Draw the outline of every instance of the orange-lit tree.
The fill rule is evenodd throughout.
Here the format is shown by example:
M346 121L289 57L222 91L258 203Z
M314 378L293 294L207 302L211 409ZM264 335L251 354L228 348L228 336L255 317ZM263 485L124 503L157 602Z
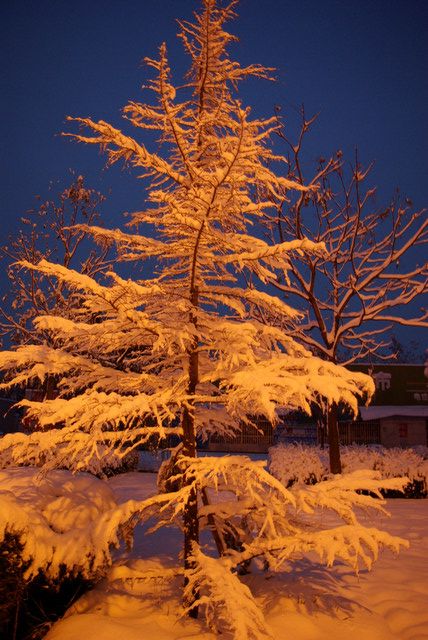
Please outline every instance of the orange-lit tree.
M309 411L312 402L344 402L356 410L356 395L373 392L372 379L315 357L279 327L266 325L253 317L254 307L272 311L284 319L294 315L294 310L268 291L266 283L289 268L297 252L322 253L324 246L300 238L278 243L267 242L259 231L272 202L255 197L262 190L278 200L294 189L307 194L307 187L275 173L272 166L282 161L268 146L276 121L255 119L236 97L236 87L246 76L266 77L268 70L257 65L244 68L228 57L228 44L235 38L225 31L223 23L234 15L235 2L220 8L214 0L206 0L192 22L180 22L180 36L191 62L186 84L180 92L172 83L165 45L161 46L158 58L145 60L156 76L149 84L155 104L130 102L123 114L142 136L132 137L105 122L84 118L72 118L88 131L71 135L81 142L98 145L107 152L110 164L123 159L149 181L147 208L134 214L127 231L78 226L101 242L115 242L121 261L157 264L146 278L126 279L111 271L111 285L101 284L89 276L46 261L39 262L35 271L58 279L81 296L82 319L43 315L35 319L35 330L46 332L55 340L54 346L27 345L12 352L0 352L0 367L9 373L9 385L56 374L60 396L44 403L23 402L30 416L39 421L42 430L29 436L7 436L0 441L0 464L34 461L36 450L43 454L47 467L64 464L78 471L95 452L113 447L121 456L154 436L177 435L180 441L160 494L143 501L130 500L112 513L103 514L92 551L82 543L91 564L80 568L85 574L109 560L108 546L118 541L118 532L154 516L162 524L177 524L184 533L184 601L186 612L195 617L200 606L213 629L229 628L236 639L269 637L266 623L247 586L240 581L237 569L259 556L273 569L312 548L329 564L336 555L356 568L360 560L369 567L382 544L396 549L401 541L358 522L353 510L354 505L378 507L380 502L355 492L355 488L377 491L380 482L374 478L335 478L314 488L289 491L264 469L263 464L241 456L197 458L196 439L214 432L231 435L256 416L263 416L275 423L277 405ZM332 507L345 522L340 528L308 530L305 518L318 507ZM219 558L199 545L199 527L215 530ZM142 139L146 131L159 133L159 152L150 151ZM109 365L112 354L121 360L121 369ZM96 324L84 321L87 313L96 314Z

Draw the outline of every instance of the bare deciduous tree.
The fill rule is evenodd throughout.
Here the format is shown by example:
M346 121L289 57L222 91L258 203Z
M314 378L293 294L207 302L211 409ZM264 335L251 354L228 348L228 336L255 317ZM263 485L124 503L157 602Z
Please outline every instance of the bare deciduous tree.
M346 165L340 151L328 160L321 158L311 178L304 175L302 152L303 139L316 118L307 119L302 108L302 124L297 145L291 141L282 126L278 133L289 149L288 178L313 188L276 202L276 213L271 219L271 230L282 242L293 238L308 238L315 242L324 242L328 252L319 254L302 253L290 266L289 272L282 280L273 281L274 286L304 315L299 322L292 320L287 324L292 336L325 360L346 365L373 356L380 358L388 343L386 332L394 325L428 327L428 311L424 308L417 310L417 303L422 304L427 291L428 264L423 249L428 241L428 221L425 209L413 212L411 200L401 198L397 192L386 207L377 206L376 189L369 185L371 166L365 169L360 164L357 152L353 163ZM337 405L333 402L328 409L328 424L332 472L341 472L337 418Z
M29 211L26 216L21 218L22 228L4 246L0 247L0 256L6 264L9 288L0 305L0 336L14 344L24 344L34 340L36 336L31 321L40 314L53 313L67 317L72 313L76 306L76 300L65 286L53 278L34 270L23 269L21 265L22 261L35 265L42 259L54 261L68 268L73 268L84 274L95 277L107 268L109 246L97 247L87 232L74 226L83 223L92 224L98 221L100 217L99 209L105 199L103 195L95 190L87 188L83 176L78 176L55 198L42 203L37 210ZM50 339L47 335L39 339Z

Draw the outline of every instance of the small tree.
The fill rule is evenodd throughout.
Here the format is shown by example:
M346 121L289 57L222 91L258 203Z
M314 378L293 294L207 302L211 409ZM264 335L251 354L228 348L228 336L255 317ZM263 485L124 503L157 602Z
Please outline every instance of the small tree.
M321 254L301 253L291 264L286 277L271 282L303 315L303 319L296 323L293 317L285 322L290 335L322 358L332 363L341 362L344 366L366 358L381 358L388 343L385 334L393 324L428 328L428 310L423 308L418 312L415 305L427 292L428 264L421 251L414 249L428 244L428 220L425 209L413 213L408 199L403 203L398 193L385 208L376 205L376 189L367 185L371 167L363 169L356 154L354 165L345 166L340 151L327 161L321 158L313 176L307 180L304 174L302 152L304 138L315 119L307 120L302 108L302 125L298 143L292 143L282 126L278 133L290 149L287 178L312 187L296 196L278 201L275 214L271 219L272 232L281 242L296 238L308 238L317 243L324 242L328 251ZM341 473L337 416L337 402L328 405L328 425L331 469L333 473Z
M418 340L414 340L406 341L405 343L398 339L396 335L392 333L388 348L390 358L394 358L398 363L409 364L420 364L424 362L425 358L425 350L422 345ZM382 353L382 357L378 360L386 360ZM375 357L372 361L376 362Z
M295 252L321 252L324 247L301 238L275 244L263 241L258 230L271 201L256 201L256 190L281 198L292 188L307 193L306 186L276 175L270 165L283 161L268 148L269 137L276 128L275 120L254 120L233 94L238 82L249 76L267 77L268 69L255 65L245 68L229 58L226 46L234 39L222 26L234 13L235 1L221 9L214 0L205 0L193 23L181 21L179 34L192 62L181 102L171 81L165 44L156 60L145 59L156 75L148 87L155 93L156 104L128 103L124 115L138 130L159 131L161 153L152 152L141 142L102 121L75 119L90 131L87 136L72 134L80 141L106 148L110 163L123 159L149 179L148 208L133 215L130 232L78 226L98 239L115 241L122 261L156 260L155 275L140 279L125 279L112 271L109 287L63 266L41 261L35 269L79 292L83 316L96 315L97 323L45 314L35 319L35 330L50 333L54 345L28 345L0 355L0 367L10 372L10 385L56 374L60 397L40 403L25 401L21 403L43 428L30 436L7 437L0 441L0 463L31 461L42 451L48 466L59 466L65 459L69 468L79 469L102 448L113 448L123 454L154 436L179 435L182 446L175 451L161 494L141 503L130 500L117 511L105 513L96 529L97 549L90 551L80 534L77 565L90 556L92 571L108 558L108 545L117 541L117 532L155 515L161 524L179 523L184 533L185 609L195 617L201 603L212 626L229 625L237 639L269 637L266 626L248 588L240 582L236 570L259 556L268 566L275 567L312 548L328 563L337 555L356 567L360 559L369 566L382 543L396 549L401 542L375 529L366 529L357 522L352 506L372 504L371 498L355 494L354 487L377 491L377 479L338 480L292 495L259 464L244 457L196 458L196 439L213 432L232 433L255 416L265 416L275 424L277 404L309 411L311 402L344 402L356 411L356 395L374 391L371 379L317 358L291 338L285 330L258 322L253 316L254 307L275 311L284 320L296 312L267 291L265 283L287 269ZM298 511L311 512L318 506L329 506L338 512L346 524L329 532L316 528L310 531ZM219 558L212 557L199 547L199 527L215 529ZM45 563L51 573L64 558L56 541L54 556ZM141 224L153 227L152 236L138 232ZM121 362L120 370L109 365L113 357Z
M68 290L56 280L32 269L26 270L19 265L23 261L35 266L41 259L54 261L68 268L73 268L84 274L94 277L107 268L108 246L97 249L88 233L74 226L80 223L92 224L100 219L99 209L105 199L98 191L87 188L83 176L78 176L55 198L42 203L36 211L29 211L26 216L21 218L23 226L15 236L11 237L6 245L0 247L0 256L6 264L9 287L0 307L0 335L12 344L24 344L33 341L38 336L42 340L49 339L49 335L37 336L32 327L32 320L42 314L53 313L67 317L71 316L77 305L76 299L68 295Z

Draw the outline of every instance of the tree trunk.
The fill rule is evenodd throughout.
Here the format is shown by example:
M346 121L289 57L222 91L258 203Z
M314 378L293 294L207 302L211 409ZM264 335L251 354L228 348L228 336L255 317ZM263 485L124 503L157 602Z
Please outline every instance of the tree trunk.
M193 550L193 545L199 543L198 497L197 491L192 489L187 502L184 507L183 519L184 541L184 567L185 571L193 568L194 564L191 558ZM189 399L189 406L184 406L182 418L182 427L183 455L192 458L196 457L196 435L193 400ZM199 364L198 341L196 337L191 349L188 353L189 379L188 388L188 394L191 398L195 393L199 378ZM198 591L194 590L186 598L183 605L188 609L190 617L198 618L198 606L192 606L199 596ZM198 288L194 285L191 295L191 301L195 309L198 304ZM195 313L190 313L190 320L195 327L197 323ZM186 481L190 484L194 479L186 474ZM184 586L188 585L188 579L185 572Z
M329 450L330 472L334 474L342 473L341 459L340 454L339 433L337 415L337 404L333 403L327 407L327 422L328 428Z
M189 498L184 507L183 520L184 542L184 567L185 571L192 569L194 565L191 559L193 549L193 545L199 543L198 499L197 491L192 489L190 493ZM183 411L183 418L182 422L183 432L183 455L190 457L196 457L196 441L194 425L194 418L187 406ZM189 615L194 618L198 618L198 607L191 605L198 599L199 595L195 589L185 600L184 606L189 609ZM184 585L186 587L188 583L188 579L185 574ZM192 478L187 477L188 483L192 482Z

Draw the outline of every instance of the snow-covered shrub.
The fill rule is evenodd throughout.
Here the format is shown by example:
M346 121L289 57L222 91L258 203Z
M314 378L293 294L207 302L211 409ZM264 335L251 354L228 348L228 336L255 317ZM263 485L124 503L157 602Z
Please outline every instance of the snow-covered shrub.
M428 486L428 463L415 449L387 448L379 446L372 447L355 445L342 448L342 457L343 472L347 473L357 469L371 469L379 471L381 478L408 477L410 482L404 487L404 494L400 492L385 492L386 497L426 497Z
M0 628L7 637L13 637L15 623L16 613L22 599L22 596L25 590L25 581L23 576L26 566L22 559L22 552L23 546L20 542L19 535L7 532L0 543Z
M35 578L40 570L53 580L66 571L72 573L83 572L87 578L92 577L109 561L108 547L110 543L119 543L112 530L102 536L96 525L105 514L113 511L117 506L112 492L106 483L87 474L73 476L70 472L62 470L55 471L40 475L40 470L32 468L10 468L0 471L0 541L9 533L18 535L23 546L21 555L26 567L24 574L25 579Z
M268 463L270 472L287 487L289 487L296 483L313 484L320 481L328 476L328 454L317 447L311 447L295 443L288 445L281 443L269 449Z
M384 478L396 477L406 475L412 480L421 478L423 471L422 467L423 459L416 452L411 449L392 448L388 449L382 449L376 460L376 467L381 473Z
M367 469L374 470L378 468L377 463L378 459L382 454L382 447L371 447L364 445L356 445L352 445L341 447L341 455L342 469L343 473L349 473L356 470ZM407 475L405 474L396 474L399 475Z
M428 458L428 447L424 445L416 445L410 448L419 455L425 460L427 460Z
M408 477L410 482L404 487L404 493L386 492L387 497L426 497L428 486L428 464L423 455L423 447L419 453L416 449L388 448L380 446L351 445L343 448L341 453L343 470L344 474L357 469L372 469L380 472L381 478Z
M428 461L419 453L413 449L405 449L397 448L389 449L379 446L352 445L341 447L341 457L343 474L347 474L364 469L378 471L382 479L407 477L409 481L402 492L384 492L389 497L426 497L428 488ZM280 444L269 449L268 466L270 472L288 488L298 482L311 484L329 477L328 449L323 450L317 446L294 444L290 445Z
M377 459L375 468L379 470L383 478L390 478L402 476L407 476L411 482L405 488L405 495L408 497L426 497L428 488L428 461L423 459L422 456L411 449L392 448L390 449L383 449Z
M42 637L51 620L63 614L72 599L89 587L91 581L102 569L101 563L91 566L95 553L91 548L89 530L103 513L116 505L113 495L105 483L86 474L75 476L66 471L55 471L42 476L38 468L12 468L0 471L0 603L0 625L7 637ZM83 531L88 531L83 537L78 534ZM96 547L96 539L91 542Z
M41 640L54 622L61 618L70 605L92 586L92 582L84 578L80 574L72 575L65 573L54 580L47 578L41 570L37 576L31 579L27 579L23 576L31 561L24 562L22 558L23 545L20 535L15 533L6 533L0 544L0 632L2 640L17 638L27 638L33 640Z

